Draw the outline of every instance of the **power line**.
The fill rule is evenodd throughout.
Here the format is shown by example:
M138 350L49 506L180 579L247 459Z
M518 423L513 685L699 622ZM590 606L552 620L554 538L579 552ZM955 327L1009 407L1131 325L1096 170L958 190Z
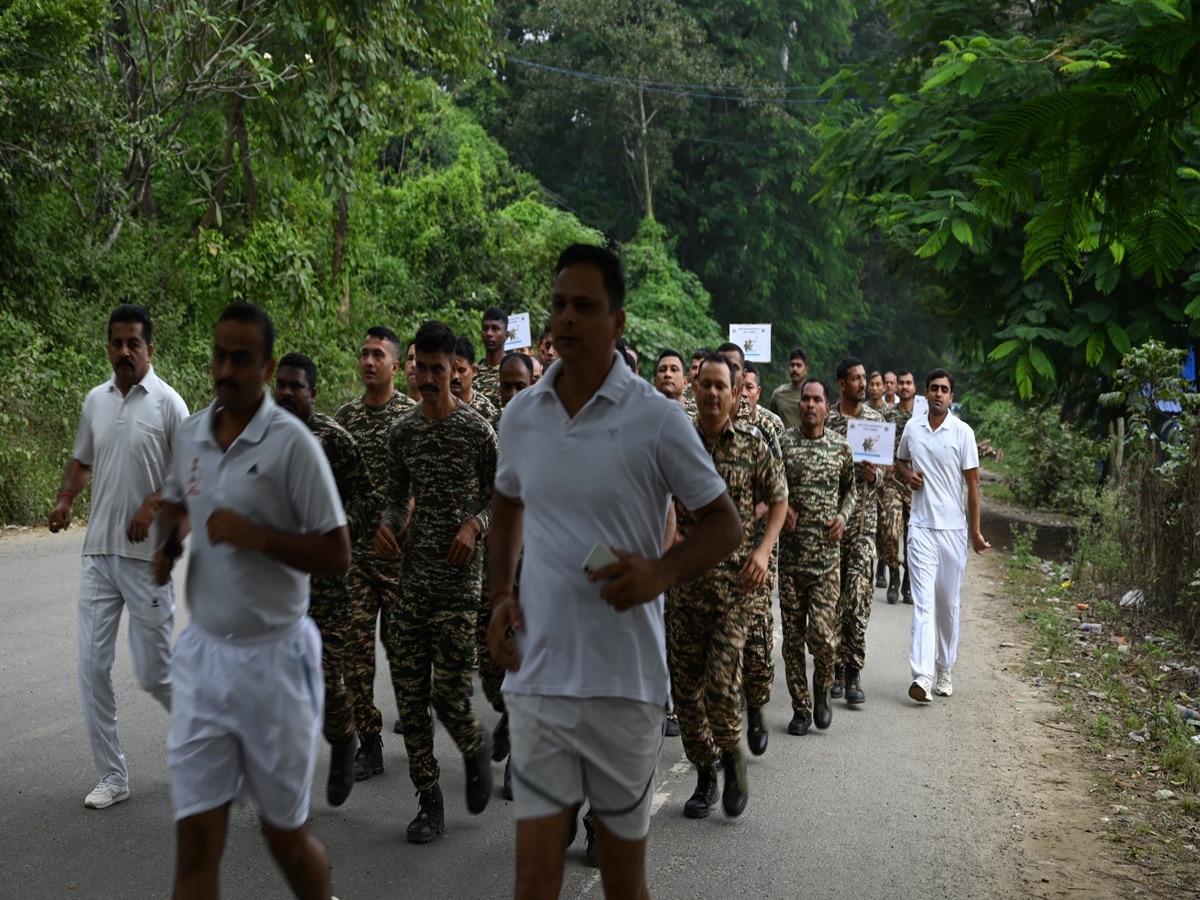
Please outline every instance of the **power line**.
M506 56L505 61L529 68L615 87L648 91L646 92L701 99L724 100L742 103L760 103L784 105L800 105L827 104L834 101L824 98L789 98L766 94L737 94L731 92L744 91L763 91L761 87L754 88L730 85L689 85L680 83L640 81L541 64L513 56ZM820 90L813 86L800 86L795 88L780 87L780 91L795 90Z

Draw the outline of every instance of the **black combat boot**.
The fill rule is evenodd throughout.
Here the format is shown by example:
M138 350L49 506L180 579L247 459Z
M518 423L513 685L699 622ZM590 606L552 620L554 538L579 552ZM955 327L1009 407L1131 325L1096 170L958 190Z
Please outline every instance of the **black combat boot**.
M906 564L901 589L903 603L909 605L913 605L913 599L911 589L910 576L908 566Z
M845 700L848 705L858 705L865 702L865 694L862 689L860 681L860 671L852 668L846 668Z
M832 719L832 708L829 702L829 691L827 687L819 686L814 675L814 680L812 693L813 699L813 724L820 729L826 729L830 726Z
M798 736L802 736L808 733L810 726L810 718L800 713L795 713L787 728L789 735Z
M885 561L883 559L879 559L877 565L876 579L875 584L876 588L886 588L887 586Z
M739 816L744 810L748 802L749 792L747 769L747 758L740 747L735 751L722 753L724 784L722 795L722 802L725 813L730 817Z
M330 767L327 785L327 799L330 805L337 807L345 802L352 790L355 779L355 754L357 746L357 737L352 733L349 738L332 745Z
M490 800L493 789L493 775L491 765L492 748L490 738L485 733L485 740L478 750L469 755L464 755L466 775L466 803L470 813L479 814L485 810Z
M444 826L444 803L440 786L436 783L429 790L418 791L419 801L419 810L415 819L407 826L407 842L418 844L429 844L442 834Z
M895 604L899 601L900 588L899 584L900 578L898 568L891 568L889 571L889 578L886 597L888 604Z
M686 802L684 808L684 817L696 819L708 817L719 796L716 767L711 765L698 770L698 776L697 785L693 794Z
M355 757L353 770L355 781L364 781L375 775L383 774L384 770L381 736L378 734L363 737Z
M839 664L834 666L834 681L830 689L830 697L834 699L839 699L844 696L845 684L845 667Z
M500 762L509 756L510 748L510 742L507 712L504 712L493 732L492 739L493 743L492 750L492 762Z
M768 743L768 734L763 723L762 707L747 706L747 742L751 753L757 756L763 755L766 751Z

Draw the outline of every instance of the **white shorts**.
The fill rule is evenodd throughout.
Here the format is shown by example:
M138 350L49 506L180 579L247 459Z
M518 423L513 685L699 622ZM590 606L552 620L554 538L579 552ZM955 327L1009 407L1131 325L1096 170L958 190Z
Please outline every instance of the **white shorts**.
M312 620L306 616L285 629L249 638L218 638L192 623L181 632L172 656L171 671L174 693L168 740L168 760L172 784L172 803L176 821L219 807L232 800L254 799L265 822L280 830L295 830L308 819L310 788L318 755L324 696L319 632Z
M595 816L616 836L627 841L639 841L648 834L657 760L663 741L665 714L663 705L616 698L588 698L504 693L511 740L511 771L517 821L553 816L588 799Z

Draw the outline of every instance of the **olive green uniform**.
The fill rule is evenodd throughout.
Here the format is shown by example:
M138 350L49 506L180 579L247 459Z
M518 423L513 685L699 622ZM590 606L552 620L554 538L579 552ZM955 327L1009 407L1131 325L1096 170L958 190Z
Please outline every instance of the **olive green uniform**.
M801 425L799 410L799 404L802 397L802 387L793 387L790 381L775 389L767 403L767 408L781 419L786 429L797 428Z
M495 410L501 409L499 365L491 366L481 362L477 368L477 372L473 380L473 391L477 394L483 394ZM492 418L485 416L490 422Z
M757 546L753 506L759 497L769 504L787 500L787 488L780 463L755 427L729 421L715 445L709 447L715 466L725 481L742 521L742 540L737 551L700 578L669 592L667 601L670 612L668 657L682 740L687 757L700 769L715 763L719 753L736 752L741 740L742 659L752 598L739 589L740 570ZM680 536L686 538L696 526L695 518L675 501Z
M782 464L788 486L789 506L798 513L794 530L783 532L779 543L780 567L780 603L786 678L794 713L811 722L812 700L807 681L805 650L806 644L814 659L814 683L820 691L832 685L839 638L838 606L841 589L841 545L828 539L828 523L838 517L850 524L857 505L854 465L849 443L828 427L819 438L807 438L799 428L787 430L781 442Z
M900 547L905 545L912 502L912 491L900 476L898 470L894 469L882 485L880 526L881 534L881 556L888 568L898 570L901 564ZM899 442L905 426L911 420L914 410L905 411L897 405L891 408L889 420L896 425L895 450L899 449Z
M433 727L430 704L464 756L476 753L486 740L485 733L471 706L471 669L474 658L479 596L482 588L481 550L489 529L498 444L492 426L467 405L457 400L454 412L442 419L430 419L417 407L400 418L391 431L388 456L389 479L384 523L398 535L401 550L399 601L387 611L386 639L412 782L418 791L429 790L438 782L439 770L433 751ZM464 565L449 564L446 557L461 526L474 517L482 528L470 561ZM411 520L405 529L410 497L415 500Z

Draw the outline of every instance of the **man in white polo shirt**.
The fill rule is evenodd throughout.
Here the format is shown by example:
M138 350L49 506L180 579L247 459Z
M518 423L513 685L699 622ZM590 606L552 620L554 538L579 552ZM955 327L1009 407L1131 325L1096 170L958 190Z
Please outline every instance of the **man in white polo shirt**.
M170 665L175 693L167 747L178 841L175 898L217 898L219 868L232 800L248 796L257 801L268 846L298 898L330 900L329 864L324 848L305 826L321 730L324 694L319 633L308 612L310 575L337 575L350 568L350 546L345 517L332 473L319 443L302 421L274 403L264 389L274 371L272 322L259 307L235 302L222 312L215 330L212 369L217 399L178 428L162 498L161 525L167 535L186 519L194 527L186 590L192 620L178 638ZM155 558L158 578L165 582L175 556L170 538Z
M561 888L565 844L579 804L589 798L595 818L602 883L606 897L646 897L645 849L668 691L662 593L702 574L738 547L742 528L723 481L681 408L628 370L614 348L625 327L624 280L618 259L604 248L572 244L559 257L551 311L552 338L559 357L540 382L512 399L502 418L490 547L490 651L508 671L503 690L510 720L512 773L517 823L517 898L555 897ZM698 520L691 535L664 555L661 548L670 497L675 496ZM617 560L583 571L597 545ZM513 587L522 541L525 549L519 605Z
M155 585L151 562L160 537L153 525L175 428L189 413L180 396L153 372L152 319L143 307L122 304L111 313L108 328L108 354L114 373L112 379L90 391L84 403L73 450L48 527L52 533L70 527L72 501L92 480L91 513L84 542L81 586L78 602L78 673L82 708L99 782L85 799L85 808L103 809L129 798L128 769L117 735L116 699L111 676L122 608L129 610L129 638L134 672L140 685L169 711L172 703L168 660L173 626L174 599L173 584Z
M913 491L906 560L911 576L913 603L910 661L913 680L908 693L913 700L930 703L932 692L944 697L952 694L952 670L956 660L959 629L960 589L967 558L968 539L977 554L991 547L980 531L980 496L977 447L972 429L948 411L953 398L954 379L946 369L936 368L926 379L927 414L914 416L904 428L896 456L897 472Z

